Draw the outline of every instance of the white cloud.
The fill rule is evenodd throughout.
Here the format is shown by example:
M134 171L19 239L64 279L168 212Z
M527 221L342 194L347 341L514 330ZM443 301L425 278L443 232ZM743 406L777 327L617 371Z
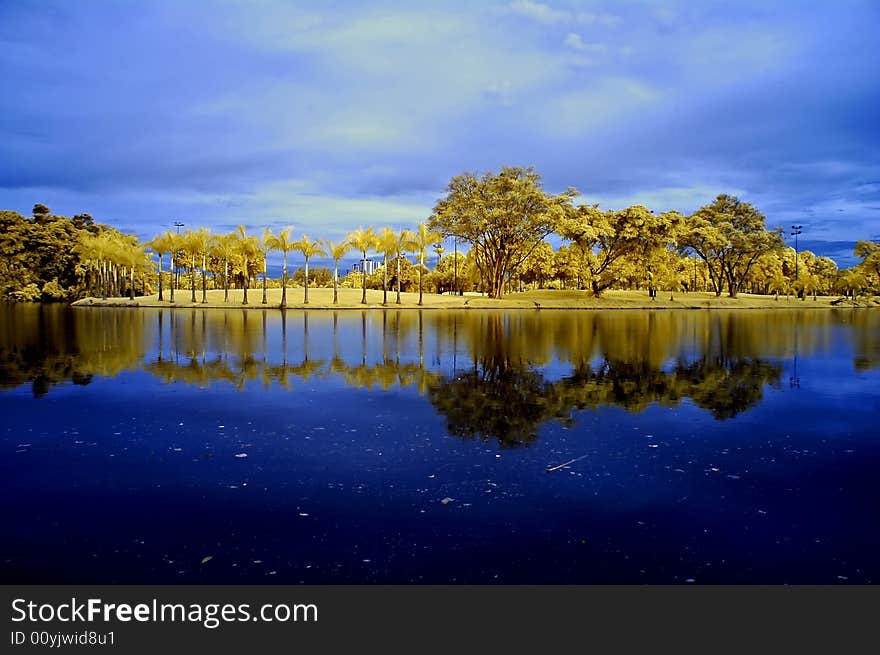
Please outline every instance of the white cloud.
M279 217L287 217L298 231L308 231L317 237L336 238L359 226L380 225L396 225L412 228L429 217L436 198L433 194L404 195L388 197L348 197L309 190L313 186L300 180L288 180L262 186L253 194L247 214L258 218L256 225L261 225Z
M613 14L601 12L575 12L554 8L549 5L531 0L516 0L509 5L510 11L539 23L546 25L573 24L608 27L614 27L621 23L621 18Z
M570 21L572 17L568 12L554 9L548 5L530 0L516 0L509 6L511 11L540 23L550 25Z
M599 43L588 43L584 42L580 34L574 33L568 33L563 42L565 46L580 52L601 53L606 51L606 45Z
M631 119L635 115L655 108L663 97L658 89L634 78L618 77L606 77L592 83L588 88L578 89L561 94L551 99L540 108L537 122L547 133L562 137L578 136L593 133L599 129Z
M615 27L621 23L622 19L617 15L606 13L578 12L574 17L574 21L580 24L589 25L595 25L607 27Z
M731 187L727 184L720 182L706 182L695 183L687 186L662 186L654 188L645 188L635 189L630 193L625 193L610 195L600 194L584 199L583 203L590 204L596 202L604 209L618 209L634 205L642 205L657 211L663 211L676 210L685 213L691 213L700 207L711 202L720 193L728 193L747 200L748 194L745 190Z

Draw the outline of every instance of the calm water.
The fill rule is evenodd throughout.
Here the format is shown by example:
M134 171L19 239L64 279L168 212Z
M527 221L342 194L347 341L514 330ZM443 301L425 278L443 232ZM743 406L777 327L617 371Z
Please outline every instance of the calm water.
M729 582L880 582L880 429L880 313L868 310L736 312L371 312L188 311L4 307L0 309L0 582L237 583L448 582L452 583Z

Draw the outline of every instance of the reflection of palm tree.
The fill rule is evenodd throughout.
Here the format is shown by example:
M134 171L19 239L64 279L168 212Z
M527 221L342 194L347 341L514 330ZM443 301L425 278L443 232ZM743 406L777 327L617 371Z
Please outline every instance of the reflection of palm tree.
M362 310L361 315L362 337L362 364L366 367L367 348L366 329L366 312Z

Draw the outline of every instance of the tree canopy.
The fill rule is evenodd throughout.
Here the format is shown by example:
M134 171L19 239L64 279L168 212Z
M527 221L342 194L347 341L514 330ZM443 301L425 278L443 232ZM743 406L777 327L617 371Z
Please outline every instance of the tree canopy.
M481 176L469 173L454 177L448 186L446 197L437 203L429 223L430 227L447 237L453 237L469 244L474 252L475 262L483 277L490 297L501 298L506 280L514 274L543 239L555 230L559 221L571 207L571 202L579 193L573 188L554 196L543 191L539 174L532 168L505 167L498 173L488 172Z

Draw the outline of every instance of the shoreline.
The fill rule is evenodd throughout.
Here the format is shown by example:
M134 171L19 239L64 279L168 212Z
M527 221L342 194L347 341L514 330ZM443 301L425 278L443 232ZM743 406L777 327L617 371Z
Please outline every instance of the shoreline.
M869 297L856 304L837 296L809 297L805 300L793 298L740 294L738 298L717 297L711 292L680 293L672 301L667 298L650 300L645 291L609 291L598 300L586 291L544 290L510 294L499 300L479 295L455 296L424 294L424 305L418 305L418 293L401 292L402 304L396 304L396 292L389 292L389 303L382 304L382 290L367 290L367 304L361 304L361 290L339 289L339 304L332 304L332 289L320 288L310 289L311 302L302 303L302 288L288 289L288 310L342 311L363 310L562 310L594 311L601 310L708 310L739 309L761 310L796 309L864 309L880 306L876 298ZM230 290L229 302L222 302L223 290L207 291L208 303L201 303L201 291L197 291L197 302L189 301L190 290L186 290L187 300L171 303L166 299L159 303L157 295L136 297L133 301L126 298L86 298L70 303L73 307L228 310L232 309L255 310L281 310L281 289L267 289L267 303L262 304L262 289L249 289L249 295L255 297L243 305L241 289Z

